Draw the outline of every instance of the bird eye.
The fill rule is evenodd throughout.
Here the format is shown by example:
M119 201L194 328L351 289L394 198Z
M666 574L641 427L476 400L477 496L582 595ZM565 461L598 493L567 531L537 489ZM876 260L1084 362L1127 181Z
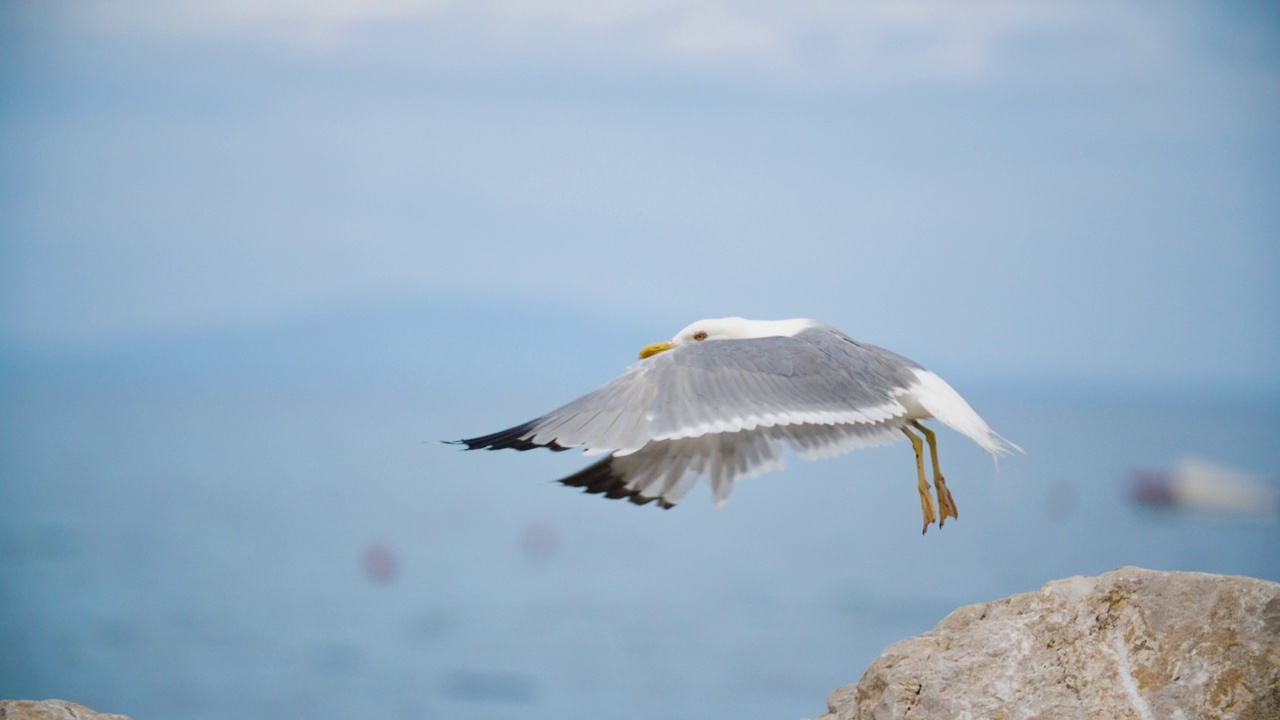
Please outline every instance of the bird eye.
M692 336L695 341L702 341L708 338L708 333L704 331L698 331Z

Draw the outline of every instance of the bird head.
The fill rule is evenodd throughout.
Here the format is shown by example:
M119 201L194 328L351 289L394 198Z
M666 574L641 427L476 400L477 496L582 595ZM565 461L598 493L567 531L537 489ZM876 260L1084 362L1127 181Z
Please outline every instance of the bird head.
M805 328L814 325L814 321L802 319L775 321L750 320L739 317L700 320L689 325L677 333L672 339L649 345L642 349L639 355L640 359L645 359L654 355L683 346L713 340L735 340L779 336L791 336Z

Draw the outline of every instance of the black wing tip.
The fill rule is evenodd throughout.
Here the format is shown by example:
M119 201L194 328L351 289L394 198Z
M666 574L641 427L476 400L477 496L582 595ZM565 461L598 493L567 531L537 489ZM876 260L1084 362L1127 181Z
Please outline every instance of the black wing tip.
M563 485L582 488L584 493L601 495L610 499L624 499L634 504L642 506L656 501L657 506L665 510L673 508L676 504L659 497L647 496L626 486L626 480L615 472L612 463L613 457L607 457L570 476L557 480Z
M523 437L531 433L537 421L535 420L491 434L468 439L462 439L455 441L444 441L449 444L465 445L467 450L484 449L488 450L511 449L519 451L525 451L538 448L543 448L558 452L571 449L553 442L539 444Z

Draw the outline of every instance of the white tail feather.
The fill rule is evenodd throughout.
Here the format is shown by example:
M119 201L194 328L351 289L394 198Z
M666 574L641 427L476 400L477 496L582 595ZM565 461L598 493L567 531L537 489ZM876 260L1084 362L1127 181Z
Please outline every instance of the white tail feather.
M996 457L1016 452L1026 454L1020 447L994 432L957 392L938 375L923 369L916 369L918 384L912 387L903 399L915 402L906 405L915 404L930 416L969 438Z

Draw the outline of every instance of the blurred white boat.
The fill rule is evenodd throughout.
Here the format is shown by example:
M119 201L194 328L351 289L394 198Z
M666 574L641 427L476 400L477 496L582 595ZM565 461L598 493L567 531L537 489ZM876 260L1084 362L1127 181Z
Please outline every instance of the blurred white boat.
M1170 470L1139 470L1132 474L1132 499L1139 504L1175 507L1208 512L1261 515L1280 514L1280 483L1268 478L1198 458L1183 458Z

